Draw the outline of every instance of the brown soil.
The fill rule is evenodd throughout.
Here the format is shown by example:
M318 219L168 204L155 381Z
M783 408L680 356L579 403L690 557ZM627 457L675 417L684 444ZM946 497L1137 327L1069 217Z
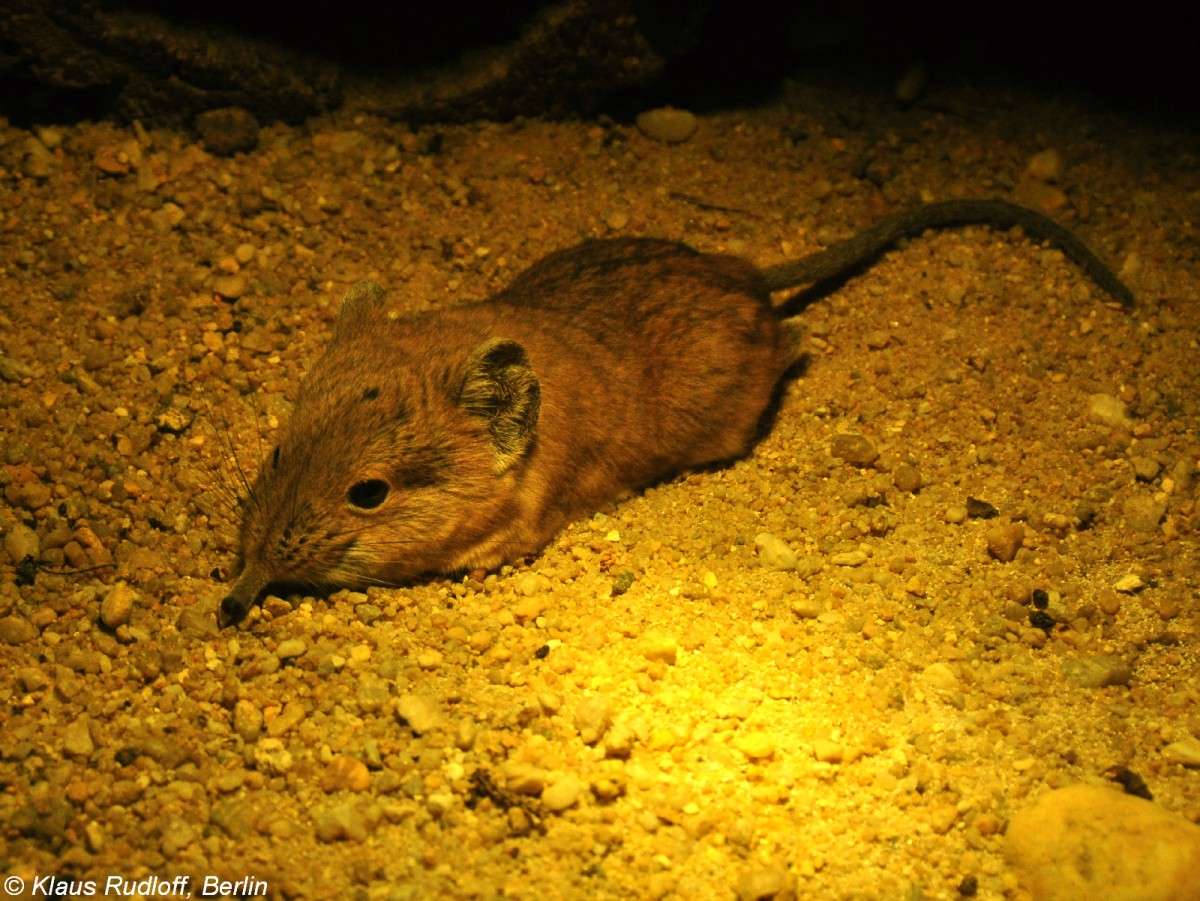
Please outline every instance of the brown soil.
M1200 819L1200 780L1163 749L1200 735L1200 615L1197 603L1197 204L1200 176L1193 138L1069 102L958 90L911 110L826 87L795 86L773 107L705 116L690 141L670 146L614 123L478 125L417 131L350 116L264 130L258 151L226 160L210 156L185 135L100 124L0 133L0 375L4 558L0 611L0 871L27 880L52 875L81 880L187 876L195 898L213 876L281 898L699 898L708 897L921 898L1020 897L1002 850L1008 817L1047 788L1096 779L1118 764L1142 776L1160 805ZM372 275L402 311L484 298L541 255L592 235L661 235L768 264L820 248L896 207L953 196L1008 196L1051 212L1121 271L1139 302L1123 312L1056 251L980 227L914 239L807 310L810 362L788 389L773 430L750 457L721 470L685 475L569 527L539 559L497 574L325 598L269 598L239 629L217 630L214 615L233 556L235 471L255 469L351 282ZM834 454L837 434L860 433L880 454L865 468ZM783 572L765 566L755 541L764 532L790 545L798 560ZM968 497L988 502L999 515L981 519Z

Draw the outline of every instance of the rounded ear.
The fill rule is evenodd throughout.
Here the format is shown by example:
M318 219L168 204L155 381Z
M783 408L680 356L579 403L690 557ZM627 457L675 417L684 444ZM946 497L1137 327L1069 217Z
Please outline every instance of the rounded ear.
M540 386L524 348L518 342L494 337L478 345L468 359L458 402L465 411L483 421L490 437L497 473L503 473L528 451L535 437L540 403Z
M335 337L339 338L352 335L367 322L384 311L384 291L377 283L369 279L363 279L352 285L343 300L335 326Z

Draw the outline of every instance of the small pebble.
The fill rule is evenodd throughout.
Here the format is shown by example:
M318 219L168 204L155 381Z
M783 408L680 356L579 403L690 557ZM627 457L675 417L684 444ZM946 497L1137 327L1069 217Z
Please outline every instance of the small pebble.
M525 622L537 619L543 613L550 601L549 595L534 595L520 599L511 608L513 614L518 621Z
M307 649L306 643L300 639L285 639L279 643L276 649L275 654L278 659L283 660L297 658L303 655Z
M359 842L364 841L368 835L367 823L354 803L333 805L316 815L314 823L314 832L318 841L327 843L340 840Z
M1121 280L1128 282L1137 278L1140 274L1143 268L1143 262L1141 256L1135 251L1130 251L1124 258L1117 274Z
M861 434L857 433L839 433L832 438L831 445L831 455L855 466L864 467L870 466L879 457L879 453L874 444Z
M923 669L922 676L925 682L935 689L949 691L958 690L961 686L960 680L951 666L944 662L936 662Z
M502 770L505 777L505 786L510 792L526 795L540 795L546 787L548 774L544 769L523 761L509 761L503 765Z
M156 230L165 234L179 227L187 218L186 212L175 203L168 201L150 215L151 221Z
M1165 496L1142 494L1127 497L1122 506L1122 510L1126 526L1133 531L1144 532L1152 532L1157 530L1168 508L1168 502Z
M102 174L115 176L128 174L131 168L131 162L128 156L120 146L113 144L105 144L97 148L93 156L93 164Z
M632 753L637 736L631 728L623 722L616 722L608 731L604 739L603 748L606 757L617 759L627 759Z
M1048 512L1043 515L1043 523L1047 528L1060 533L1064 532L1069 529L1072 523L1071 517L1063 514L1052 512Z
M307 717L307 710L299 701L289 701L284 706L281 712L265 726L268 735L276 738L288 732Z
M830 555L829 559L831 564L839 566L850 567L862 566L870 559L864 551L858 550L853 551L840 552Z
M1125 403L1115 396L1097 392L1089 397L1088 415L1091 420L1115 428L1129 427L1130 423Z
M781 862L762 865L758 865L744 871L739 875L735 890L738 901L789 901L796 897L796 879Z
M1004 828L1004 820L992 812L981 812L975 818L972 824L975 830L983 837L988 837L999 833Z
M0 618L0 642L11 645L20 644L38 638L40 634L39 629L27 620L15 615Z
M1063 674L1068 681L1082 688L1098 688L1113 685L1127 685L1132 677L1132 670L1129 664L1114 656L1103 655L1089 658L1066 660L1062 666Z
M422 735L435 731L441 727L445 719L442 709L432 698L424 694L404 693L397 698L395 708L397 715L408 724L415 733Z
M259 123L252 113L240 107L228 107L200 112L193 121L200 136L204 147L211 152L220 156L230 156L237 152L247 152L255 149L259 141Z
M89 851L94 854L101 853L106 846L107 840L107 835L102 826L93 820L84 827L84 835L85 843Z
M369 770L363 762L347 755L338 755L333 758L326 767L320 783L322 790L328 793L344 790L355 792L363 792L369 789L371 783Z
M813 754L816 760L827 763L840 763L844 760L845 750L841 744L827 739L813 739L812 744Z
M1200 738L1193 737L1172 743L1163 748L1162 756L1164 761L1185 766L1191 768L1200 768Z
M532 597L547 590L549 583L545 576L532 572L524 572L516 578L514 587L517 593L524 597Z
M626 228L629 223L629 214L623 211L619 211L611 213L607 216L605 221L607 226L614 231L620 231Z
M81 718L68 724L63 732L63 744L65 753L69 756L86 758L94 751L95 747L86 718Z
M627 592L632 586L637 576L631 571L626 570L618 574L614 580L611 591L613 596L617 597Z
M1011 562L1016 556L1024 539L1024 526L1019 523L1010 523L989 528L985 534L988 553L999 562Z
M34 370L25 363L4 355L0 353L0 381L12 383L19 383L28 378L33 378Z
M246 292L248 287L246 279L240 275L221 275L213 278L211 283L214 293L228 300L235 300L243 296Z
M568 774L545 788L541 794L541 802L546 809L552 812L561 812L575 805L582 795L584 788L582 781L574 775Z
M1062 180L1064 173L1064 164L1060 153L1054 149L1046 149L1035 154L1028 162L1026 171L1031 176L1043 182L1056 183Z
M233 708L233 729L247 745L255 744L263 730L263 713L252 702L243 697Z
M928 816L928 822L934 834L943 835L947 833L959 819L960 812L955 805L939 805L933 807Z
M892 338L889 333L881 330L873 330L864 335L864 342L869 349L874 350L881 350L887 347L891 342Z
M30 178L41 180L47 179L54 174L57 167L56 157L45 148L39 145L35 145L27 148L26 154L22 160L21 170L23 174Z
M1139 481L1148 482L1154 481L1162 471L1162 465L1156 460L1150 457L1136 455L1129 458L1133 468L1135 476Z
M367 137L363 132L352 130L334 132L329 142L330 149L336 153L346 153L360 147L367 141Z
M186 820L177 818L171 820L168 825L163 831L162 836L161 848L165 856L173 857L189 847L196 841L196 832Z
M478 732L478 728L475 720L469 717L465 717L457 723L455 730L455 746L460 750L470 750L474 745Z
M123 581L113 586L107 593L101 603L100 612L100 619L107 628L114 630L129 622L134 603L137 597L136 593Z
M50 683L50 678L42 669L32 666L19 668L15 674L17 680L26 692L38 691L47 687Z
M923 487L923 481L920 469L914 465L905 463L897 466L893 474L893 483L898 490L907 493L915 493Z
M220 633L214 614L199 603L184 608L180 611L175 624L179 632L191 639L216 638Z
M695 116L690 112L669 107L663 107L643 112L636 117L637 128L646 136L665 143L680 143L690 138L697 131L698 122Z
M38 139L44 147L50 150L54 150L60 147L63 142L63 132L58 128L51 126L36 126L34 131Z
M18 564L28 557L35 559L39 558L41 551L40 539L35 531L22 523L17 523L10 527L4 538L4 546L13 565Z
M776 743L771 737L764 733L756 731L738 733L734 740L734 746L748 758L752 760L764 759L773 756L776 750Z
M291 770L294 764L293 758L280 739L274 738L265 738L255 745L253 755L256 766L260 772L270 775L282 775Z
M765 568L776 571L790 571L796 568L798 561L797 555L791 547L781 539L767 532L757 534L753 542L758 551L760 561Z
M1137 574L1131 573L1124 576L1120 579L1112 586L1115 591L1126 593L1134 593L1145 587L1145 583Z
M944 520L950 524L961 524L969 518L969 511L965 506L959 505L950 505L945 510L943 516Z
M793 614L799 618L804 619L816 619L824 610L824 606L815 597L809 596L801 596L793 599L790 604L790 608Z
M583 742L589 745L594 744L602 738L611 724L613 712L613 703L609 695L593 695L582 700L575 709L574 724Z
M639 646L640 653L647 659L653 661L659 661L669 664L674 664L677 658L678 650L678 641L674 636L657 630L650 630L643 638Z

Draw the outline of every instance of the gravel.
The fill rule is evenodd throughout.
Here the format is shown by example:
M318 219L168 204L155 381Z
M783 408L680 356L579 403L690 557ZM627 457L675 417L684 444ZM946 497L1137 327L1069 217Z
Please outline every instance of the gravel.
M1192 201L1200 192L1191 138L1065 101L944 86L928 109L794 81L784 102L699 116L682 142L615 121L408 127L363 116L334 116L297 128L234 119L206 124L203 138L105 123L0 130L0 385L0 521L7 578L0 580L0 839L5 876L264 879L272 897L460 898L871 897L1013 897L1040 878L1004 853L1014 815L1057 788L1095 781L1115 765L1141 772L1162 811L1200 820L1197 603L1198 332ZM271 446L303 372L322 351L343 292L359 277L378 278L401 313L484 298L541 255L585 237L657 235L771 264L811 251L919 198L1008 193L1041 204L1129 275L1139 306L1119 311L1060 254L1011 234L970 227L916 238L803 310L807 356L755 452L727 467L683 475L568 526L539 557L501 570L388 588L268 597L237 629L218 629L215 614L232 572L237 494Z

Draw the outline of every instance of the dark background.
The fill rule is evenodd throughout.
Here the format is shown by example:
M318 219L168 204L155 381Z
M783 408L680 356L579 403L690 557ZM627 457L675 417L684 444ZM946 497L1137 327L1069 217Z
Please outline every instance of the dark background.
M778 92L783 78L832 79L850 87L892 93L902 71L919 62L926 66L929 87L966 82L1098 97L1132 114L1193 120L1198 108L1194 29L1166 4L1090 5L1019 2L767 2L763 0L575 0L549 5L529 0L484 3L468 0L381 4L345 0L336 4L225 0L183 5L166 0L5 0L0 6L0 112L19 124L110 117L180 125L205 108L234 105L250 109L260 120L291 120L335 108L362 89L401 86L404 97L383 102L383 112L416 121L608 113L623 118L631 111L665 102L698 110L765 102ZM544 7L573 10L577 20L529 53L529 26ZM464 82L463 54L492 53L508 69L483 90L478 69ZM438 101L420 98L424 85L441 80ZM642 63L622 70L622 59Z

